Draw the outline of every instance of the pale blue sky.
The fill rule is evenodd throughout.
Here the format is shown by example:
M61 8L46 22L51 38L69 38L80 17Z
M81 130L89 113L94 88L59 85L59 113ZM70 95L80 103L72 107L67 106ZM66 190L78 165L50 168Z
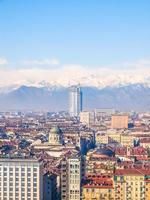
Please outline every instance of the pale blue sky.
M142 59L150 59L150 0L0 0L0 57L8 59L11 67L23 67L19 62L25 60L48 59L55 58L59 60L61 64L77 64L86 65L91 67L95 66L114 66L126 62L133 62Z

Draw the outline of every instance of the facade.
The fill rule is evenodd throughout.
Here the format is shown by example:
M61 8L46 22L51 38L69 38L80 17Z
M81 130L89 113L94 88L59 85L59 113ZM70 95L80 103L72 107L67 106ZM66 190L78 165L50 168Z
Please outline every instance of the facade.
M73 86L70 88L70 92L69 96L70 94L69 101L69 112L71 117L78 117L80 113L82 110L82 92L80 87L78 86Z
M80 121L81 123L86 125L89 126L91 125L89 124L94 124L95 120L95 116L94 112L90 111L92 112L88 111L82 111L84 112L80 112Z
M111 123L111 128L116 129L127 129L128 127L128 115L126 114L114 114L113 116L112 114Z
M97 146L101 144L108 144L109 140L108 135L100 133L96 133L95 136L96 144Z
M83 200L115 200L115 195L113 179L110 179L112 178L101 176L103 177L96 176L93 178L87 178L87 183L83 185L82 190L83 188Z
M43 183L42 168L42 164L40 161L30 158L0 158L0 180L1 178L0 185L0 199L3 200L42 200L43 198Z
M80 200L81 192L81 187L82 169L82 164L81 157L79 156L73 156L73 157L66 159L64 159L61 163L61 200Z
M121 137L121 139L120 143L124 146L132 146L134 142L134 137L132 135L128 135L122 134Z
M115 199L117 200L121 199L125 199L144 200L148 200L150 196L149 194L150 192L150 176L147 174L150 174L150 171L148 170L136 169L119 169L117 170L116 170L114 178L115 184Z

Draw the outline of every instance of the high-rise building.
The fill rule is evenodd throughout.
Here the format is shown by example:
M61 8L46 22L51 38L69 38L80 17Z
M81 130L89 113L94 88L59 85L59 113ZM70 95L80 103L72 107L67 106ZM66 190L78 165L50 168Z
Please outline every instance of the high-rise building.
M128 128L128 119L129 121L128 116L127 114L114 114L113 116L112 114L111 123L111 128L116 129L123 129Z
M43 198L43 183L42 168L42 164L39 160L31 158L18 157L13 157L9 158L5 157L1 157L3 158L0 158L0 199L3 200L42 200Z
M72 86L70 89L69 105L69 110L70 116L74 117L75 115L77 118L82 110L82 92L80 87L78 86Z
M83 168L82 170L83 163L82 165L83 161L81 157L76 155L69 158L62 160L61 165L61 199L64 200L80 200L81 196L81 181L83 174Z

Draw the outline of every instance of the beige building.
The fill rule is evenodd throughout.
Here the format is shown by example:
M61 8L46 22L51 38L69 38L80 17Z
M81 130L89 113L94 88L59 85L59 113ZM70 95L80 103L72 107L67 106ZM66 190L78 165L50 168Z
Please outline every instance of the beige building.
M129 199L134 200L148 200L150 196L150 192L149 181L150 177L149 175L147 176L150 172L149 170L137 169L119 169L117 170L116 170L114 179L115 183L115 199L120 199L125 200Z
M43 194L43 188L42 163L35 159L31 158L25 158L21 157L17 158L16 157L12 158L0 158L0 176L1 180L0 181L0 199L3 200L42 200Z
M88 183L88 180L87 179L87 184L83 185L82 190L83 195L82 199L85 200L113 200L115 199L114 188L114 184L112 179L111 178L107 178L103 177L101 178L97 177L93 179L91 179Z
M104 133L98 133L98 132L95 134L96 144L108 144L108 135L107 135Z
M121 139L120 143L124 146L132 146L134 142L134 138L133 135L123 134L121 135Z
M116 129L124 129L128 128L128 119L129 121L128 116L127 114L114 114L113 116L112 114L111 121L111 128Z
M90 124L94 124L95 120L95 116L94 112L90 111L92 112L88 111L82 111L84 112L80 112L80 121L81 123L86 125L89 126Z

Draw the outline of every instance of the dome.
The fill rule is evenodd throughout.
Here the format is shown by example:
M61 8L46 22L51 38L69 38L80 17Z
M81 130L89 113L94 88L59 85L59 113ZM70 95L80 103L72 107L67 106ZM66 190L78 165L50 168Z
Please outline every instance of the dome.
M61 134L61 129L58 127L54 127L50 130L50 134Z

